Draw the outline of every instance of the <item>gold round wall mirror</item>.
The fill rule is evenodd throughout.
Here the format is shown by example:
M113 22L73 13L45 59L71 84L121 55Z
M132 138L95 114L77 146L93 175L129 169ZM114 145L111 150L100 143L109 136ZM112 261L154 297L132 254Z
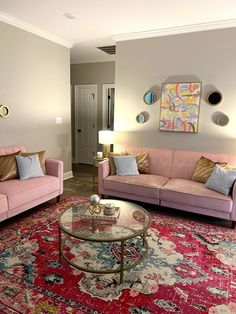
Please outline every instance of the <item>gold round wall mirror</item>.
M217 105L221 102L223 97L221 93L218 91L214 91L210 93L209 94L207 97L207 102L211 105Z
M0 105L0 117L6 118L7 117L10 115L10 110L7 106L3 105Z

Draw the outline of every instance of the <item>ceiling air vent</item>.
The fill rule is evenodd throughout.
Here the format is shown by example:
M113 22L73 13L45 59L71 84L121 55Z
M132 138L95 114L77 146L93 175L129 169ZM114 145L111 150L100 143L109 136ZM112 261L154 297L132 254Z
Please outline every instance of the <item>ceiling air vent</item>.
M114 44L113 46L109 46L97 47L99 49L108 54L113 55L111 54L116 54L116 47Z

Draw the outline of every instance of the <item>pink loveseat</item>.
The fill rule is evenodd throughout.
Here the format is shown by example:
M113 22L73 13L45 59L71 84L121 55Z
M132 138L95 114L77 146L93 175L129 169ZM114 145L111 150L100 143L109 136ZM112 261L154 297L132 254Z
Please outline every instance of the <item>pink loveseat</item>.
M46 171L46 175L42 177L33 178L25 180L15 179L7 181L0 182L0 221L1 221L25 211L37 205L47 201L53 198L57 197L58 200L63 191L63 162L58 160L46 159L45 166ZM26 152L25 146L21 145L17 146L0 147L0 155L5 155L15 153L19 151Z
M98 193L105 196L112 196L145 202L205 215L231 220L235 227L236 215L236 185L235 183L231 195L227 196L206 188L203 183L192 181L192 176L198 160L202 155L214 161L219 161L226 162L236 167L236 156L201 152L183 151L153 148L129 148L125 149L131 153L144 152L149 152L149 156L150 174L141 174L137 176L122 176L110 175L110 169L108 160L99 163L98 174Z

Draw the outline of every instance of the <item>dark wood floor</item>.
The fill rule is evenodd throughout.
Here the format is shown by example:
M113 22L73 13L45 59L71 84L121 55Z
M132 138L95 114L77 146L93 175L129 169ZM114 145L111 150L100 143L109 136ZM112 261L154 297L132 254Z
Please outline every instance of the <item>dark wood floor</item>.
M93 169L93 166L84 164L72 164L72 169L74 177L64 181L64 191L63 195L66 196L81 195L85 196L89 196L92 194L97 193L97 184L94 184L94 188L93 185L93 170L95 175L95 182L97 182L97 168Z
M93 169L93 166L89 165L81 164L73 164L72 168L74 177L70 179L64 181L64 191L63 196L74 196L72 195L88 196L98 193L97 184L93 185L93 170L95 174L95 182L97 182L97 168ZM168 208L161 207L156 205L141 203L137 202L142 206L147 209L157 210L161 212L169 213L176 216L189 218L201 222L210 223L222 226L231 227L231 222L221 219L195 214Z

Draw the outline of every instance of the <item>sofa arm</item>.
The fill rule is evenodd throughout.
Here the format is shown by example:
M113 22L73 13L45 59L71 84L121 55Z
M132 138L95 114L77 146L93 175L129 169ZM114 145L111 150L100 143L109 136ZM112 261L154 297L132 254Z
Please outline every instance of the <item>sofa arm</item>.
M45 167L47 176L48 175L54 176L59 178L60 182L60 194L64 193L63 192L63 170L64 172L63 162L59 160L50 159L46 159L45 162Z
M232 205L231 219L232 221L236 221L236 181L233 186L232 193L233 207Z
M98 177L104 178L108 176L110 173L110 169L109 160L105 160L101 162L99 162L98 167Z
M105 160L101 162L99 162L98 167L98 193L100 194L104 194L104 186L103 182L104 178L106 178L110 173L110 169L109 160Z

